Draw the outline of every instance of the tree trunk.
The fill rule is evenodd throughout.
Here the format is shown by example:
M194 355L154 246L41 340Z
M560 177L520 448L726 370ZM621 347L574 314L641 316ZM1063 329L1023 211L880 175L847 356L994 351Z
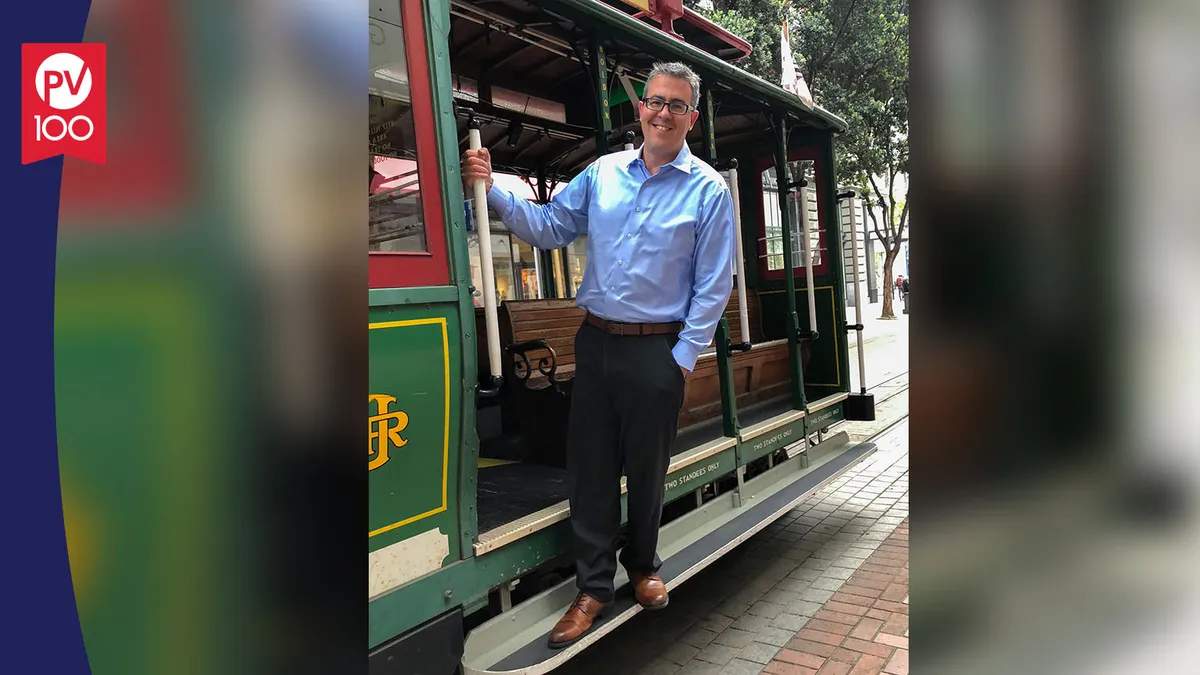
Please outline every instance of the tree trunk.
M864 233L866 237L870 237L874 236L880 243L886 254L888 248L880 230L878 221L873 208L870 207L869 200L863 204L863 211L871 222L871 231ZM886 271L883 285L880 289L884 304L884 312L891 312L891 300L886 275L891 273ZM862 189L867 193L866 187Z
M885 247L884 272L884 282L886 285L885 291L882 295L883 299L881 319L894 319L893 297L896 292L895 280L893 277L893 266L896 254L891 247Z

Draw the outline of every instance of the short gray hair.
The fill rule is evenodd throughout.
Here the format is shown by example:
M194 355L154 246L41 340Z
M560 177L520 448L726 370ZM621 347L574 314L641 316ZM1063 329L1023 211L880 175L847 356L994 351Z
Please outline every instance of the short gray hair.
M700 78L692 69L680 62L660 63L654 65L647 79L647 86L657 75L664 75L683 80L690 85L692 92L690 105L694 108L698 108L700 95Z

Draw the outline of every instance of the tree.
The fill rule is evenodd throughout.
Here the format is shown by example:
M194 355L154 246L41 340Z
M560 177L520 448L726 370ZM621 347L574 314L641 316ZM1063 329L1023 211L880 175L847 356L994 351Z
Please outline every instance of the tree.
M902 247L908 216L907 198L895 192L897 176L908 174L908 0L713 0L711 11L698 7L695 1L685 3L755 46L750 58L736 65L768 81L779 82L780 65L779 38L783 18L788 19L793 54L817 103L846 119L850 129L835 145L836 169L842 183L856 187L867 203L880 207L881 216L866 208L875 235L885 250L884 275L886 284L894 284L893 265ZM883 294L882 318L895 318L891 293Z
M707 10L695 0L685 0L685 4L713 22L747 41L752 47L749 57L735 65L768 81L779 83L781 68L779 47L781 25L790 4L787 0L712 0L713 10Z

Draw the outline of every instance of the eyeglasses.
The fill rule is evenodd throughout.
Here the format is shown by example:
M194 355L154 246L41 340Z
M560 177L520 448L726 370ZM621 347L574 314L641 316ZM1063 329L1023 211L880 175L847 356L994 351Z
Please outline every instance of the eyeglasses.
M672 115L682 115L686 114L691 110L691 106L685 103L678 101L674 101L668 102L660 97L654 97L650 98L643 98L639 100L651 111L660 112L665 106Z

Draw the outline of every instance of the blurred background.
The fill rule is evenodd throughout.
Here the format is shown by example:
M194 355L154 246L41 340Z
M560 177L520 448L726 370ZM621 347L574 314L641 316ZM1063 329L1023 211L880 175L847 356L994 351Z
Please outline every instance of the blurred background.
M366 203L360 185L366 148L367 5L339 0L94 0L85 39L109 43L109 163L101 167L66 158L59 234L56 306L56 395L64 504L75 589L93 673L342 673L365 669L366 585L359 528L366 509L366 476L350 447L361 442L361 396L366 384ZM1189 1L937 0L911 3L911 262L912 661L918 673L1198 673L1187 647L1200 628L1200 580L1192 575L1198 539L1200 320L1193 309L1200 290L1200 230L1193 201L1200 192L1200 5Z
M93 0L84 40L109 44L109 162L104 166L68 159L64 165L56 280L56 407L68 543L80 617L92 670L96 674L341 673L366 669L366 571L361 526L366 514L366 473L350 447L362 447L361 400L366 387L366 202L360 178L367 155L367 5L343 0Z
M1197 634L1200 582L1193 574L1198 530L1195 501L1200 459L1195 413L1200 410L1200 323L1192 309L1200 284L1193 246L1200 234L1191 200L1200 184L1193 160L1200 148L1200 7L1196 3L936 0L912 2L912 276L914 281L912 331L912 657L914 673L1200 673L1189 654L1191 636Z

